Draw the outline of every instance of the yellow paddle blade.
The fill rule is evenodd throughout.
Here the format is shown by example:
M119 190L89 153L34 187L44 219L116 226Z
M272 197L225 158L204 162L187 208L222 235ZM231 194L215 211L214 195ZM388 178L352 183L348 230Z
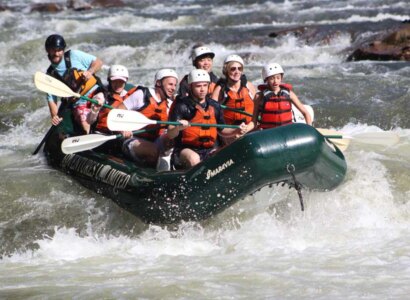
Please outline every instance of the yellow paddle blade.
M350 142L350 139L344 138L342 133L337 131L323 128L315 128L324 136L340 136L340 138L330 138L328 139L329 141L343 152L346 151L349 146Z
M34 76L34 82L37 89L44 92L55 96L62 97L73 97L80 98L81 96L80 94L76 93L73 91L66 85L62 82L44 73L40 72L36 72Z

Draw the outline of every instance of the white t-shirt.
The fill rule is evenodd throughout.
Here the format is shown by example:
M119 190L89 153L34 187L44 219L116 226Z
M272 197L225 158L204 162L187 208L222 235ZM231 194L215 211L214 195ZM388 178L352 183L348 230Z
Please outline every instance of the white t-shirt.
M138 90L135 92L126 99L123 103L125 107L129 110L136 110L136 111L140 109L144 106L144 94L142 90ZM150 93L157 103L160 103L162 100L158 98L153 88L149 88ZM167 105L168 113L170 107L172 103L172 100L168 99L167 100Z

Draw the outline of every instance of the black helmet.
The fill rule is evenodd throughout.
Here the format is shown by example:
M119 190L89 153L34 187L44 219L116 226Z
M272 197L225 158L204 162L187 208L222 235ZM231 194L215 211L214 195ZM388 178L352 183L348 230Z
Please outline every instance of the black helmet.
M65 49L66 45L64 38L60 35L56 34L52 34L54 35L50 35L46 40L45 45L46 50L54 48L57 49Z

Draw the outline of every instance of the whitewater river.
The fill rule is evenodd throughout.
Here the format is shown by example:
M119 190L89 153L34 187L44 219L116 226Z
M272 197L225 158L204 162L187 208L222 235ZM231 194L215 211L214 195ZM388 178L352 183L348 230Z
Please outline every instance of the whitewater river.
M2 1L0 6L12 6L12 10L0 11L0 295L1 299L410 299L410 62L346 62L350 47L381 29L397 25L410 16L410 6L408 0L216 1L126 1L125 7L74 12L70 10L54 13L31 12L26 4L40 1ZM261 83L260 73L262 64L272 61L282 64L285 70L285 81L293 84L298 98L315 109L315 126L336 129L348 134L386 130L396 132L400 137L399 143L389 147L364 144L354 140L346 152L348 170L345 182L333 191L324 193L304 191L306 211L301 213L296 192L283 187L266 188L207 221L165 227L148 225L119 208L108 199L89 191L67 176L50 168L42 155L31 155L50 126L49 114L44 93L37 91L33 82L33 73L47 70L48 64L44 49L45 37L56 32L63 34L72 49L79 49L95 54L104 61L103 79L110 64L119 63L128 66L133 84L152 85L155 71L163 67L174 67L181 76L192 70L189 54L191 45L205 41L216 53L214 72L221 74L222 61L227 54L237 53L245 57L245 73L254 84ZM339 32L317 40L285 35L275 39L269 37L270 33L299 26L317 26L320 30Z

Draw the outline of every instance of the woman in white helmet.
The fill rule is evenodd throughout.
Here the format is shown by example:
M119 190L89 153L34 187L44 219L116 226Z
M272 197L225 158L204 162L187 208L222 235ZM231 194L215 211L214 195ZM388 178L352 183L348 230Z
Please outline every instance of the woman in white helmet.
M172 163L177 169L184 168L190 168L209 156L218 146L218 133L226 136L237 135L242 135L247 132L244 124L238 129L227 128L219 129L212 127L207 127L189 126L189 122L209 124L224 124L223 113L220 104L207 96L210 82L210 77L207 71L199 69L195 69L189 73L188 80L191 92L189 96L182 98L176 102L170 114L169 121L177 121L182 124L178 126L169 126L167 134L170 139L175 139L174 150L172 156Z
M210 77L210 82L208 90L208 94L211 95L216 85L216 83L219 79L212 71L213 64L213 60L216 54L208 47L202 44L197 44L192 47L192 51L191 55L192 61L193 66L197 69L201 69L207 71ZM178 98L187 97L189 94L188 74L184 76L179 85Z
M236 125L243 122L249 124L252 118L243 114L228 109L230 108L237 110L241 110L249 114L253 113L254 106L253 99L256 93L255 87L251 82L247 81L246 77L244 74L244 61L239 55L233 54L227 56L224 61L223 69L222 71L225 77L219 81L212 95L212 99L217 99L219 103L228 107L229 108L224 110L224 117L227 124L232 124Z
M153 88L139 87L135 94L135 97L130 97L123 102L119 107L121 109L135 110L141 113L150 119L162 121L167 121L169 109L174 99L174 95L178 80L178 74L172 69L161 69L155 75L154 81L155 87ZM155 167L160 154L166 150L165 147L169 144L163 127L155 125L149 125L144 128L148 131L132 137L132 132L124 132L123 134L127 139L123 145L123 152L128 157L141 165Z
M283 69L278 63L269 63L262 68L262 78L266 84L266 89L258 93L255 99L255 108L253 118L253 123L257 125L258 128L263 129L272 128L293 123L292 104L296 106L299 111L303 114L307 124L312 125L312 118L301 102L293 91L282 84L284 73Z

